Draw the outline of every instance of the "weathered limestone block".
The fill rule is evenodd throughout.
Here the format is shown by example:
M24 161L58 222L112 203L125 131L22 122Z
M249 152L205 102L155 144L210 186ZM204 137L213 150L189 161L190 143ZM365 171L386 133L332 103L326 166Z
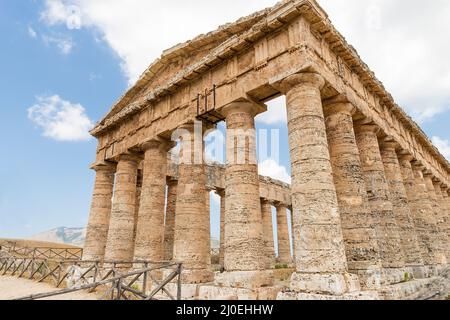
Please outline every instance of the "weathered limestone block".
M401 248L404 256L405 266L412 268L413 269L423 267L423 260L420 254L419 244L412 217L412 214L409 205L407 195L397 154L396 149L398 146L396 142L386 141L381 144L381 155L384 166L386 177L389 185L389 189L394 211L396 221L400 229Z
M323 111L321 99L321 90L325 84L324 80L319 74L311 73L303 73L290 76L281 82L281 91L286 94L287 104L289 140L292 168L293 235L295 244L295 265L297 274L292 277L291 286L294 290L305 290L316 285L316 278L337 277L343 278L347 270L347 262L339 212L336 191L333 181L332 171ZM323 293L342 294L347 290L347 286L336 287L330 283L329 287L323 286L319 288ZM296 280L299 276L304 280L299 288Z
M266 269L270 269L273 268L275 261L275 257L274 238L273 234L272 213L272 207L270 202L264 199L261 199L261 209L263 228L264 245L265 249L265 255L267 262Z
M140 204L137 222L135 246L134 257L136 261L143 260L159 262L164 260L164 213L166 189L167 157L167 152L170 148L170 145L164 141L158 140L154 140L146 143L141 146L145 153L143 164L143 175Z
M446 248L448 244L446 240L444 227L444 223L442 220L441 208L438 199L433 183L433 175L425 170L424 175L424 180L428 194L428 198L431 204L432 210L433 208L434 219L436 226L436 235L437 257L439 265L447 265L447 259L445 253Z
M167 199L166 212L164 234L164 242L165 260L168 261L172 260L173 256L174 239L175 223L176 212L175 211L176 207L177 195L177 181L170 179L167 182Z
M132 261L134 250L134 236L136 204L137 172L139 159L132 155L122 155L119 159L117 166L115 188L109 228L106 248L105 253L105 260L110 261Z
M287 206L280 204L276 205L277 217L277 226L278 248L278 262L281 264L288 264L288 265L292 263L289 232L288 227L288 217Z
M327 133L334 179L338 200L349 271L360 275L361 283L364 288L370 288L379 285L374 276L381 268L378 244L375 232L377 219L370 208L361 166L361 161L355 135L352 115L355 109L351 104L343 102L337 103L330 102L325 105L325 112Z
M180 159L183 159L179 165L179 174L177 190L176 215L175 224L173 260L183 262L183 283L202 283L212 281L213 275L210 269L211 263L210 240L210 217L207 213L206 208L206 178L203 164L197 164L198 156L202 154L203 150L203 142L195 142L194 136L194 125L187 125L182 128L186 131L182 138L181 144Z
M83 254L83 260L96 260L100 261L104 259L106 242L109 228L114 182L114 178L115 166L111 165L100 165L93 168L96 172L96 176L90 213L85 242Z
M256 158L256 135L254 123L254 115L266 109L258 105L244 101L230 104L221 111L226 115L227 131L226 153L227 163L226 171L225 232L225 253L224 262L226 271L241 271L262 270L266 269L266 253L264 245L260 198L259 193L259 179Z
M360 154L362 167L370 204L373 213L378 219L375 227L382 266L385 269L401 269L404 265L404 258L400 240L400 229L397 223L392 204L390 199L389 186L386 179L383 162L381 157L377 134L379 130L378 126L370 125L358 125L356 128L356 139Z

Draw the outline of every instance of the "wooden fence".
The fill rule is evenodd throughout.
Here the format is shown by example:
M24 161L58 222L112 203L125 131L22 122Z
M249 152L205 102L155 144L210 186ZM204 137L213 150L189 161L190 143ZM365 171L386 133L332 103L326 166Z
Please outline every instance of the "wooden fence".
M181 300L181 281L182 263L164 262L136 261L131 262L121 261L107 261L100 263L96 261L81 261L69 260L59 261L37 258L23 258L11 256L0 258L0 275L10 275L42 282L47 282L62 290L29 296L17 300L33 300L46 298L83 290L96 291L99 299L131 300L151 300L162 299ZM176 290L171 292L167 287L169 283L176 283Z
M83 253L83 249L79 248L62 248L40 247L33 247L35 248L27 247L21 247L14 244L9 244L0 246L0 250L1 250L15 256L32 258L54 260L78 260L82 258Z

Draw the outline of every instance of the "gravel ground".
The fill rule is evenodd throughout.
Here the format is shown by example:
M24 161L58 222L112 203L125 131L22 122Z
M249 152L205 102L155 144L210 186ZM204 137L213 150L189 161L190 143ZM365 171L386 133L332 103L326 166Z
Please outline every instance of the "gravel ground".
M29 280L19 278L15 277L5 276L0 276L0 300L10 300L27 296L34 294L46 293L59 290L46 283L39 283ZM97 297L95 295L80 291L58 296L48 298L42 300L97 300Z

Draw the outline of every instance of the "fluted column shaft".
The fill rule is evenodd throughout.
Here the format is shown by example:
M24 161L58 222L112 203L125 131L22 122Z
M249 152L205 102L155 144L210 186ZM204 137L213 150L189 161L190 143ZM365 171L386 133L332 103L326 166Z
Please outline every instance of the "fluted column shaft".
M120 157L117 165L116 178L113 202L111 214L110 223L105 254L105 260L112 261L132 261L134 253L134 237L136 202L138 159L132 156L125 155Z
M202 132L199 137L195 137L194 125L189 125L182 128L184 131L181 143L179 171L177 191L176 212L174 242L174 250L173 259L176 261L182 261L184 270L183 282L190 283L200 283L212 281L212 274L210 271L211 262L210 241L210 218L206 210L206 178L204 166L201 162L203 153L203 145Z
M277 227L278 249L278 257L279 263L284 264L291 264L292 262L290 244L287 215L287 207L281 204L276 206L277 216Z
M445 238L444 224L443 224L440 204L438 201L438 197L435 190L433 182L433 176L428 173L424 173L424 180L428 194L428 198L431 204L433 210L434 218L436 229L436 241L437 255L438 263L443 265L447 264L447 260L445 252L447 245Z
M225 204L225 253L224 262L226 271L243 271L264 270L266 266L265 251L263 236L263 229L259 191L259 178L256 157L256 136L254 120L256 106L248 102L236 102L225 107L223 111L226 115L227 132L226 145L226 152L227 164L225 172L226 197Z
M273 234L272 213L272 207L270 202L262 198L261 203L261 212L262 216L263 228L264 243L267 262L266 268L269 269L273 267L275 260L275 255L274 238Z
M98 166L94 168L96 172L95 182L87 231L83 254L83 260L96 260L100 261L104 259L105 249L110 221L114 183L114 174L115 168L109 164L104 166Z
M450 221L448 213L448 208L446 199L444 197L444 193L446 194L447 192L443 190L440 183L434 181L433 185L434 185L436 195L440 208L440 215L438 223L441 232L442 242L441 241L443 253L446 257L447 264L449 264L450 262Z
M372 273L380 269L380 255L375 230L375 223L376 219L369 205L365 182L362 171L360 157L355 135L352 115L354 108L350 103L328 103L325 108L326 123L327 133L334 179L338 200L349 271L360 274L364 287L370 287L375 283L368 283L372 278Z
M376 230L381 261L383 268L402 268L404 265L404 258L400 240L400 230L397 224L392 203L390 199L389 186L386 179L383 162L381 157L377 134L379 129L375 126L371 125L359 125L356 131L356 139L360 154L364 178L366 183L366 188L369 198L369 203L374 214L378 219L375 230Z
M332 286L330 282L323 282L327 276L333 278L337 281L343 281L343 276L347 271L347 264L336 190L334 185L323 110L321 98L321 90L326 82L320 75L313 73L302 73L290 76L281 82L281 89L286 95L287 105L289 142L292 168L292 185L293 227L296 271L291 280L291 290L305 292L314 291L338 295L343 293L348 289L344 286L340 287Z
M424 246L424 263L427 265L433 266L439 263L439 249L437 245L437 237L436 239L437 230L436 223L431 203L429 199L428 191L423 176L423 166L414 164L412 167L414 179L415 190L415 197L413 201L417 209L416 224L416 229L421 236Z
M165 260L168 261L172 260L173 256L174 239L175 223L176 215L175 208L176 210L177 190L177 181L169 180L167 183L167 198L166 213L164 231L164 242Z
M399 228L401 247L404 257L406 266L413 267L423 266L423 260L420 252L418 240L414 225L406 191L396 150L397 146L396 142L385 142L381 144L381 155L384 166L386 178L389 185L389 189L394 211L395 219Z
M167 158L168 145L162 141L152 141L142 145L145 152L143 164L143 176L140 201L136 232L135 250L134 254L135 260L164 261L164 212L166 188Z

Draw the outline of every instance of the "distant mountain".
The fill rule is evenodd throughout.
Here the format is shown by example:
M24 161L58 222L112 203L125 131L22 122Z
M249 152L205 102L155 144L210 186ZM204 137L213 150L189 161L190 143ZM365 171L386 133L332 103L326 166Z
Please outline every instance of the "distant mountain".
M31 237L30 240L44 241L48 242L68 244L71 245L83 247L86 235L86 228L71 228L61 227L52 230L40 233Z
M86 228L71 228L61 227L52 230L40 233L31 237L30 240L43 241L49 242L66 244L83 247L84 245L86 234ZM212 236L211 241L211 249L218 249L220 246L220 241Z

